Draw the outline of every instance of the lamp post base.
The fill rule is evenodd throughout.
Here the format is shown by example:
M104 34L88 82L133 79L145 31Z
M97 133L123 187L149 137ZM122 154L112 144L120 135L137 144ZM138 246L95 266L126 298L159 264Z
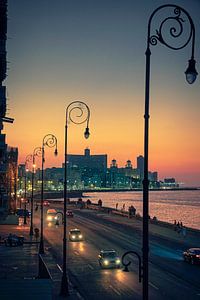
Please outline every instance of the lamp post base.
M66 274L63 273L62 277L61 286L60 292L60 296L67 296L69 295L68 284L68 280Z

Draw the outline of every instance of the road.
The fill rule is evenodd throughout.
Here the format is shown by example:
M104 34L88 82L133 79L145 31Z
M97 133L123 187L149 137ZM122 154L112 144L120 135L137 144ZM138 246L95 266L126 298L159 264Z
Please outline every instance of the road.
M98 254L101 249L115 249L121 257L124 252L131 250L141 253L141 231L137 229L134 230L125 224L119 224L111 220L110 216L90 210L74 210L74 217L67 220L67 225L68 231L73 228L79 228L82 232L84 236L84 241L80 242L67 242L67 266L69 273L74 285L76 285L83 299L93 299L97 300L108 299L142 299L142 284L138 282L138 263L136 258L130 257L132 263L129 269L131 272L123 272L123 269L100 269L98 262ZM183 244L165 239L155 235L150 235L149 289L149 299L158 300L164 299L171 300L180 298L183 300L200 300L200 266L185 263L182 258L182 253L185 248ZM58 260L58 265L62 266L62 250L63 226L50 225L45 221L44 235L48 245L56 256ZM39 212L35 214L35 224L39 224ZM61 212L63 207L57 207ZM46 208L44 214L46 217Z

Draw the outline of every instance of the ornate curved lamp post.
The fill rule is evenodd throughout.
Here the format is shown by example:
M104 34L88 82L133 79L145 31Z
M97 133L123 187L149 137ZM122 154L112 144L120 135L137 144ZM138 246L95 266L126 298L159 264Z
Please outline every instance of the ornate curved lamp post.
M29 235L32 236L33 236L33 214L34 208L33 210L34 203L33 199L34 193L34 182L35 166L35 157L38 156L38 157L41 156L42 152L42 148L40 147L38 147L34 149L32 157L32 182L31 199L31 215L30 230Z
M163 5L157 8L151 15L148 24L147 46L146 53L146 72L145 95L145 113L144 117L145 121L144 126L144 168L143 191L143 257L143 299L148 300L148 263L149 241L148 223L149 209L149 191L148 168L148 146L149 118L149 101L150 79L150 54L151 56L150 46L155 46L159 42L169 48L175 50L179 50L187 46L192 39L192 45L191 58L190 58L187 70L185 72L187 82L191 84L195 81L198 74L195 68L194 52L195 40L195 28L192 20L190 16L186 10L176 5ZM170 25L169 33L171 38L174 39L181 37L184 29L183 25L184 19L186 17L190 27L189 33L187 39L183 42L181 46L176 46L169 44L168 39L165 38L163 34L164 25L166 26L168 21L172 22L173 20L178 27L174 27ZM165 9L165 8L172 9L172 16L166 17L161 23L159 28L155 34L151 35L151 26L152 20L155 14L159 11Z
M24 225L28 224L27 223L26 207L26 203L27 199L26 200L27 195L26 197L27 193L27 178L28 164L32 159L32 155L30 154L31 155L27 155L25 161L25 174L24 179L25 177L24 195Z
M77 125L78 125L82 124L86 122L86 128L84 133L84 137L87 139L90 135L89 130L89 126L90 112L89 108L84 102L80 101L74 101L69 104L66 109L66 114L65 135L65 147L64 154L65 158L64 165L64 213L63 211L64 216L63 239L63 269L61 285L60 295L65 296L69 294L68 286L68 282L66 268L66 252L67 248L66 231L67 224L66 220L67 204L67 135L68 123L71 122Z
M42 149L41 147L42 153L42 164L41 183L41 226L40 241L39 250L39 254L44 254L44 248L43 229L43 211L44 193L44 168L45 156L45 152L44 150L45 146L48 147L52 148L55 147L55 149L54 154L56 155L58 154L57 147L57 138L52 134L48 134L44 136L42 143Z

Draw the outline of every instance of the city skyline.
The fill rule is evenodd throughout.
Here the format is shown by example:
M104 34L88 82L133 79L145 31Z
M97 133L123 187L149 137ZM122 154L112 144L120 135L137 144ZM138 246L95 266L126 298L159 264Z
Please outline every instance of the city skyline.
M55 159L51 151L46 151L46 160L45 167L58 166L63 162L64 142L64 127L65 109L72 100L84 100L91 109L90 137L86 142L83 136L84 127L69 125L69 153L80 153L82 149L88 146L96 153L108 153L108 162L115 158L121 167L127 159L133 160L139 153L143 155L144 76L145 52L148 18L154 9L169 1L156 1L152 4L147 1L140 3L133 1L83 1L60 1L59 6L51 0L41 2L20 1L20 3L10 0L8 4L8 40L7 44L8 76L6 80L8 95L10 115L15 118L14 124L5 125L6 141L10 146L19 147L19 163L23 163L27 154L32 153L34 148L41 145L43 136L48 133L54 133L58 139L58 157ZM152 69L151 73L149 169L158 171L160 178L171 176L188 186L200 186L200 163L198 154L200 149L200 143L197 137L200 129L199 120L200 103L199 98L200 89L199 80L192 86L188 86L184 74L190 54L190 45L178 53L168 50L161 46L152 48ZM182 6L189 12L194 21L196 30L196 37L195 58L197 62L197 69L199 73L200 51L200 26L198 21L200 16L200 1L175 1L175 4Z

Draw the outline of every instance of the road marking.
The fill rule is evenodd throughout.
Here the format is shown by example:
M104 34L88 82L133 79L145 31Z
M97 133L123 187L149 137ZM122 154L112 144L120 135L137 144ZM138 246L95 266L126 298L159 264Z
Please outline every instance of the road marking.
M93 271L94 269L94 267L92 265L88 264L88 267L92 269Z
M79 292L76 292L77 297L82 300L84 300L84 299L80 294Z
M108 286L116 293L116 294L121 295L121 293L111 285Z
M63 273L63 271L60 265L58 264L56 264L61 273Z
M149 285L157 290L159 289L159 288L150 282L149 281Z
M75 250L74 253L77 255L79 255L79 252Z

